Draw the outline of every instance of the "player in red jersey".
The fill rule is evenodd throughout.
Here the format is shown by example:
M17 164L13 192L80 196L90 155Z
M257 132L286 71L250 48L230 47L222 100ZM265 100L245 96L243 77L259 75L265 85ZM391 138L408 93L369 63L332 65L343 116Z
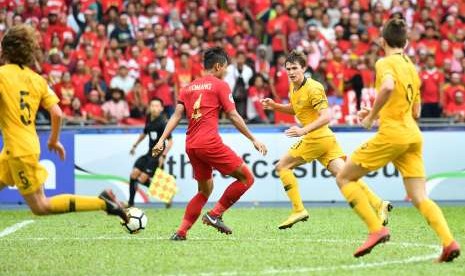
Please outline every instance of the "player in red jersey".
M204 55L204 66L206 73L205 77L198 78L180 91L179 100L174 113L168 122L164 132L153 149L154 157L163 151L164 141L175 128L185 113L189 121L186 140L186 150L193 168L194 176L198 183L198 192L187 205L184 217L178 230L170 239L175 240L185 240L187 232L198 218L212 191L213 187L212 170L215 169L224 175L228 175L237 179L228 186L222 196L212 210L206 213L202 218L203 223L213 227L224 234L231 234L232 230L223 223L222 214L228 209L252 186L254 179L250 170L238 155L222 142L218 128L219 111L223 110L236 128L253 143L254 147L265 156L267 150L266 146L254 138L236 109L229 86L222 80L225 75L228 62L228 56L222 48L214 47L206 51Z

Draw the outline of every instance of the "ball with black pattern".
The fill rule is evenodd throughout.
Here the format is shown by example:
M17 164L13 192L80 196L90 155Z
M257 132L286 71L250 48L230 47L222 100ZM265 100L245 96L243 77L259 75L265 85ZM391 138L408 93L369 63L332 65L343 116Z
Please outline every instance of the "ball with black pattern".
M133 207L129 207L126 211L129 218L129 222L121 222L121 224L126 231L131 234L135 234L138 233L146 228L147 222L147 217L143 211L141 209Z

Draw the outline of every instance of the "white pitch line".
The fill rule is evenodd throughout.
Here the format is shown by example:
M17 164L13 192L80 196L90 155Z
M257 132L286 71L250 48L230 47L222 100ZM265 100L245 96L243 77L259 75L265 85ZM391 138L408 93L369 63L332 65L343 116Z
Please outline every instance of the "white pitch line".
M357 264L322 267L303 267L288 269L290 268L280 269L269 269L253 272L239 271L211 272L205 272L190 274L181 273L175 274L164 274L170 276L174 275L179 276L191 275L212 276L221 275L221 276L244 275L271 275L285 273L302 273L330 271L366 269L391 265L402 265L430 260L434 259L441 252L441 247L436 245L418 243L402 242L389 242L384 246L397 246L406 248L411 247L423 247L433 249L438 252L433 254L414 256L406 259L385 261L369 263L362 262ZM139 240L143 241L150 240L170 241L165 237L140 237L128 235L116 237L112 236L88 237L31 237L9 238L2 240L35 240L39 241L46 240L48 241L53 240L61 241L72 240L86 241L107 240ZM254 241L275 241L275 239L269 238L256 239L254 238L237 238L229 237L225 239L197 238L189 238L190 241L202 241L221 242L245 240ZM322 239L307 239L286 239L286 241L291 242L329 243L357 243L360 241L352 240ZM34 221L24 221L8 228L1 232L0 237L5 236ZM2 236L3 233L14 227L17 228ZM181 243L176 241L176 244Z
M44 240L77 240L84 241L107 240L154 240L167 241L172 242L166 237L146 237L135 235L128 235L121 236L109 236L87 237L28 237L8 238L6 239L13 240L35 240L39 241ZM185 242L194 241L206 241L217 242L240 241L276 241L276 239L270 238L238 238L234 237L220 238L202 238L192 237ZM289 242L299 242L322 243L334 243L357 244L361 241L353 240L322 239L312 239L304 238L300 239L294 238L287 238L286 241ZM436 245L426 244L421 243L399 242L395 242L391 241L383 245L386 246L415 247L424 247L434 249L440 248Z
M2 231L0 233L0 238L2 238L13 233L26 226L34 222L34 220L25 220L6 228Z

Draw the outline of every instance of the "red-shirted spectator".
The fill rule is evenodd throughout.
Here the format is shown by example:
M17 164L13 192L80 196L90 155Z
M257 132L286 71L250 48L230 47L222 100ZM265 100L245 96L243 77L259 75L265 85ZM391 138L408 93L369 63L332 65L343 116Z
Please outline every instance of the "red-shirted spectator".
M43 64L42 68L43 72L44 75L48 77L49 83L50 81L53 85L61 81L63 74L68 71L68 68L61 63L61 59L60 54L61 54L58 49L54 48L49 51L49 58L50 62L48 63Z
M64 109L69 108L71 104L71 100L76 97L75 96L75 88L71 80L71 75L69 72L65 72L62 76L61 82L57 83L54 87L54 91L55 91L60 100L60 107Z
M450 80L450 84L446 85L444 89L444 102L443 106L446 114L451 110L454 108L455 102L455 97L457 93L465 93L465 88L463 84L461 82L461 74L457 72L452 72Z
M344 89L344 63L342 59L342 53L340 49L336 48L333 51L333 59L328 62L327 76L329 87L329 89L326 94L330 97L342 97Z
M119 66L119 62L115 55L115 51L109 50L105 52L107 53L101 55L100 61L100 65L103 70L102 69L103 77L104 81L109 85L111 81L117 74Z
M439 48L440 44L438 40L437 39L437 33L435 29L434 23L431 21L425 24L426 31L425 32L425 37L419 41L419 47L423 46L426 47L429 53L435 53Z
M454 95L454 102L451 103L448 107L445 112L446 116L454 118L455 123L456 122L461 122L461 123L465 122L465 102L464 97L465 93L462 91L456 91Z
M77 98L73 98L71 101L71 105L67 108L62 109L65 116L64 120L65 124L72 125L83 125L86 121L86 113L83 109L81 101Z
M105 115L102 109L99 92L95 90L94 90L89 93L88 98L88 102L84 105L83 110L86 114L86 119L88 120L92 120L94 123L99 124L104 124L108 123L108 121L105 117Z
M440 48L434 53L436 58L436 66L441 67L443 66L445 58L446 59L452 59L453 57L453 52L450 46L450 42L447 40L445 39L441 41Z
M421 89L421 96L422 108L421 117L441 117L441 104L440 106L441 95L444 83L444 76L442 72L435 66L435 59L434 55L429 55L427 59L425 69L420 72L420 77L422 82Z
M145 112L150 100L149 93L147 89L147 88L142 85L141 81L137 80L136 81L133 90L132 90L128 93L126 97L126 102L127 100L130 110L130 117L133 118L144 118L145 116Z
M180 95L179 94L180 90L186 86L195 79L194 78L192 71L192 66L187 53L181 53L180 59L179 62L175 68L174 79L176 98Z
M172 74L166 70L167 61L166 56L159 56L160 68L155 71L154 76L155 82L154 80L155 89L151 97L155 97L160 98L163 102L164 106L164 110L169 118L174 111L174 105L173 92L171 88L172 86Z
M75 97L78 97L81 101L82 102L86 102L86 99L84 91L84 87L85 83L89 81L91 77L86 70L85 62L81 59L82 60L78 60L76 66L76 70L71 79L74 87L75 89Z
M263 75L257 73L251 80L252 85L250 86L248 90L247 115L248 123L269 123L269 120L261 103L262 99L269 97L270 91Z
M285 62L286 58L283 54L277 57L277 65L272 67L270 71L270 86L272 94L274 98L277 102L282 102L287 103L289 100L289 81L286 69L285 68Z

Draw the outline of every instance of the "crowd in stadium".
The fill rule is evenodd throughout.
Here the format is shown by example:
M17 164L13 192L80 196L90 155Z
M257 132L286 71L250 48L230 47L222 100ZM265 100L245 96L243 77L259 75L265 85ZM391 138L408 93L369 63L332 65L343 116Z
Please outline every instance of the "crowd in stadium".
M263 110L259 99L271 97L280 102L287 102L289 85L284 63L285 54L294 49L301 49L308 57L308 74L323 84L334 113L333 123L354 124L356 110L373 102L375 81L374 70L376 61L382 54L377 42L382 24L390 17L404 17L410 28L409 42L406 52L416 63L423 83L421 90L423 107L422 117L448 117L457 122L465 122L465 53L465 2L458 0L360 0L356 1L282 0L209 0L187 1L152 0L0 0L0 37L13 25L27 23L36 27L42 53L35 69L48 79L49 83L60 98L69 124L143 124L149 98L158 97L163 101L167 115L172 114L180 89L202 74L202 51L211 46L222 46L232 59L225 80L231 88L239 113L251 123L285 122L294 119L275 116Z

